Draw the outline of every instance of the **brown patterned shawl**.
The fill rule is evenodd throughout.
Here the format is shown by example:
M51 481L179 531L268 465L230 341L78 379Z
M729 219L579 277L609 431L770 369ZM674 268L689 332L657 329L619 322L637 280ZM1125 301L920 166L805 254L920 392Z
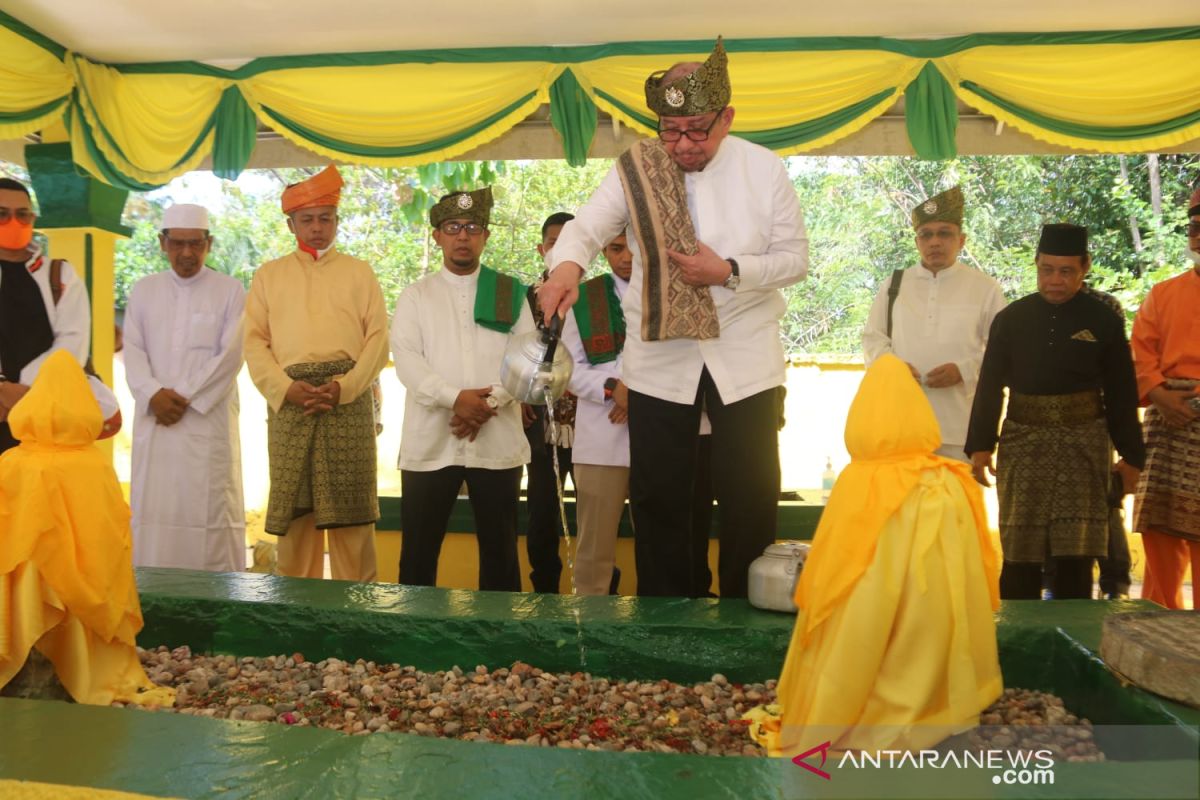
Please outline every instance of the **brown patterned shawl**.
M690 286L684 282L680 268L668 256L668 249L689 254L698 253L698 240L688 212L684 175L659 139L645 139L636 143L619 158L617 166L631 214L634 233L641 250L643 271L641 337L645 342L681 338L707 339L718 337L720 332L716 310L708 287Z

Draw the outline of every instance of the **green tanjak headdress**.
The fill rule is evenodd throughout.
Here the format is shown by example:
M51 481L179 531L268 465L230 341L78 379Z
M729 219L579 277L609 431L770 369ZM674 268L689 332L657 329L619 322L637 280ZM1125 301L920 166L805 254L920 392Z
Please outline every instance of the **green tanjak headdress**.
M720 111L730 103L731 94L727 56L720 36L713 51L705 62L694 71L667 84L661 82L667 71L658 71L650 75L645 81L645 95L648 108L659 116L694 116Z
M964 199L960 188L956 186L938 194L913 208L911 215L912 223L914 230L922 225L931 222L947 222L955 224L961 228L963 221Z
M488 186L472 191L457 191L443 196L430 211L429 217L432 227L439 227L443 221L454 219L466 219L484 226L488 225L493 204L492 188Z

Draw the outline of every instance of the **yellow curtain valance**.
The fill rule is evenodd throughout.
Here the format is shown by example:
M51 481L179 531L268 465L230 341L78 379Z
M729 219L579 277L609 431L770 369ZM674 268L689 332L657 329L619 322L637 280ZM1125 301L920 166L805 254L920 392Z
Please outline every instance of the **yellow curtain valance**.
M597 107L647 135L657 123L644 106L643 83L647 74L676 62L706 58L709 44L637 43L587 48L544 47L272 58L230 72L188 62L158 65L103 65L66 51L0 13L0 43L11 56L0 70L0 137L19 138L61 118L68 124L74 160L83 169L121 188L149 189L210 159L219 175L235 176L249 160L258 126L268 126L297 144L336 161L413 166L453 158L501 135L546 102L570 163L583 163L594 132ZM929 41L862 39L734 40L727 42L735 110L734 132L784 154L811 151L854 133L889 108L904 91L909 140L920 157L943 158L955 155L956 98L1046 142L1098 152L1148 151L1200 139L1200 28L1091 34L980 35Z

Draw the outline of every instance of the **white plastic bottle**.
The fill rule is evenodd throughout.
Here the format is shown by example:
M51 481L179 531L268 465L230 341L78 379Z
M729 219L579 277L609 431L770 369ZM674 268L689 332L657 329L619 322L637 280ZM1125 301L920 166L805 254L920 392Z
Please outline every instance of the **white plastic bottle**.
M826 465L821 477L821 503L824 504L828 501L837 476L832 466L831 457L827 456Z

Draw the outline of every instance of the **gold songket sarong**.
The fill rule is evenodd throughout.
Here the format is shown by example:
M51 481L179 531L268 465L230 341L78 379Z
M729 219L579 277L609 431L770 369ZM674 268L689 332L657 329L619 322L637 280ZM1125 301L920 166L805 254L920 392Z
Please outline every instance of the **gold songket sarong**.
M690 255L698 252L698 242L688 210L684 174L658 139L645 139L636 143L619 158L617 168L631 213L634 234L638 241L642 258L642 301L641 336L644 342L683 338L702 339L718 338L720 332L718 317L709 287L685 284L680 267L669 258L668 249Z
M1011 392L997 452L997 485L1000 531L1004 560L1021 563L1042 563L1047 555L1058 557L1106 556L1109 526L1108 494L1110 486L1111 452L1101 393L1095 390L1064 395L1029 395Z
M339 405L331 411L306 416L302 408L285 402L279 411L268 412L268 440L270 489L265 529L270 534L285 535L293 519L314 511L317 529L326 529L373 523L379 516L376 476L375 420L372 393L368 390L351 402ZM290 378L320 385L347 373L355 364L348 359L330 362L298 364L285 368Z

